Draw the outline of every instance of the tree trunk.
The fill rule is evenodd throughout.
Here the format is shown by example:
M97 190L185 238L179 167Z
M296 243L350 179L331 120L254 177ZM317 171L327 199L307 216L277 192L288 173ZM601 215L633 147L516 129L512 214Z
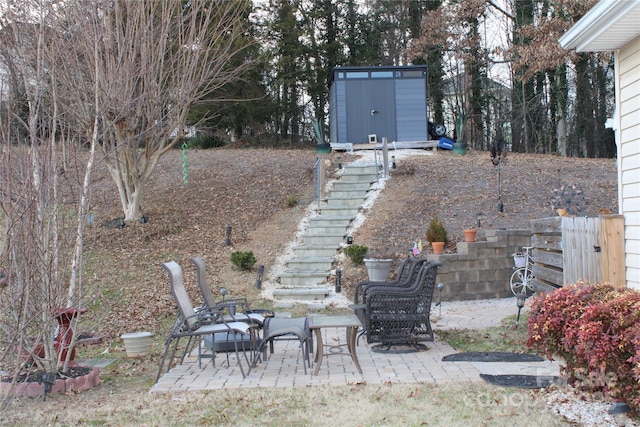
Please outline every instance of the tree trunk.
M115 138L121 141L116 152L111 152L109 156L105 153L104 161L108 169L116 184L124 215L124 222L136 221L141 218L143 211L142 206L144 201L145 187L149 177L153 172L162 154L158 152L152 153L149 157L141 155L136 148L134 142L126 142L126 139L116 136ZM175 144L180 138L178 135L169 146ZM134 163L137 167L131 167Z
M592 95L590 86L588 68L588 54L581 53L575 63L576 77L576 96L575 119L575 129L572 137L570 141L570 155L575 156L584 157L587 152L587 143L586 139L588 139L590 118L592 117L592 103L591 99Z
M554 74L555 78L554 84L555 92L557 125L556 129L557 149L558 154L565 157L567 156L567 104L568 96L567 73L567 67L565 65L557 68Z

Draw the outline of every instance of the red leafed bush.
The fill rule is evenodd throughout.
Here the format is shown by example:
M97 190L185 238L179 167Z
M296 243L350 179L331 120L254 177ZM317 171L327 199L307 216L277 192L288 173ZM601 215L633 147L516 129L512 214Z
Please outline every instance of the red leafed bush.
M624 401L637 411L640 410L640 292L627 289L617 289L607 284L599 284L577 283L534 298L528 323L529 336L527 345L546 355L550 358L557 355L565 360L567 377L571 384L593 392L600 392L614 399Z

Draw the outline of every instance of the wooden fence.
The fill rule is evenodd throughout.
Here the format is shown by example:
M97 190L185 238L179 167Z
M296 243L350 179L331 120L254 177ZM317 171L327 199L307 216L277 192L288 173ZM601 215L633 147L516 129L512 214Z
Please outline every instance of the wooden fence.
M533 249L532 253L533 263L532 272L535 278L534 284L541 290L556 288L569 283L585 280L591 283L607 282L617 287L625 287L624 230L624 220L622 215L602 215L598 217L553 217L531 221L533 231L532 242Z

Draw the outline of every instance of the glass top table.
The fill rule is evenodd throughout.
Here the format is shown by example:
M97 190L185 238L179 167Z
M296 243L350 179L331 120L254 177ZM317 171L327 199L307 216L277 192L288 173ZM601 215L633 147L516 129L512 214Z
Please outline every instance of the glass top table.
M349 315L319 315L309 316L309 329L315 334L316 340L315 364L314 375L317 375L322 364L323 357L343 353L343 348L346 347L347 351L355 365L359 373L363 374L357 357L356 348L356 343L357 331L362 325L360 321L356 315L351 314ZM324 344L321 331L325 328L345 328L346 332L346 343L338 343ZM325 354L325 347L327 347L327 351Z

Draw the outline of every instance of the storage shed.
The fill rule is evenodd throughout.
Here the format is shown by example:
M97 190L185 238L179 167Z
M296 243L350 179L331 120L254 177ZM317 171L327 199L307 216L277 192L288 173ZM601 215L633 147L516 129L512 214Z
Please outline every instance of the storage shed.
M335 67L330 78L329 103L330 107L330 143L344 143L359 144L377 142L386 137L389 142L422 142L428 140L427 79L427 65L414 66L337 67Z

